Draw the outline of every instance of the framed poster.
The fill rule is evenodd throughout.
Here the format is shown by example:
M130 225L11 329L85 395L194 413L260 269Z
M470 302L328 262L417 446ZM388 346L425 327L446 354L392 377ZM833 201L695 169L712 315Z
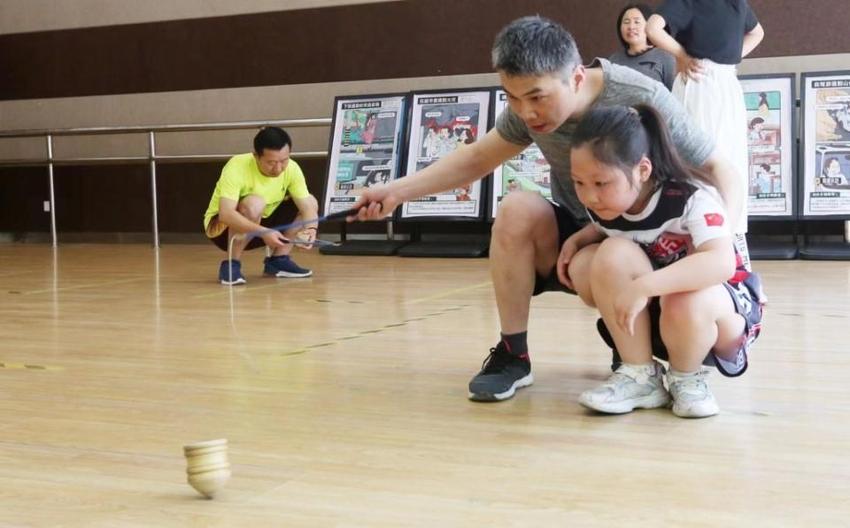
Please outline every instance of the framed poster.
M329 156L324 203L324 215L348 209L353 204L364 189L377 184L387 183L398 177L402 159L403 137L405 127L407 94L351 96L335 97L329 148Z
M802 215L808 217L850 219L850 71L832 72L810 72L802 74L802 95L803 127L802 156Z
M523 190L537 192L547 199L552 200L551 184L551 168L537 145L533 143L519 155L507 161L494 170L491 180L491 194L493 198L491 203L490 218L495 218L500 203L504 196L516 190ZM494 113L497 119L508 105L507 94L503 89L496 89L495 95Z
M471 89L467 90L417 92L412 95L409 133L407 147L406 177L422 170L443 157L476 141L488 128L491 103L491 89ZM462 188L453 189L437 194L425 196L402 204L401 219L481 219L484 208L484 201L482 180L478 180Z
M748 211L750 217L783 218L794 217L797 213L795 166L796 157L795 74L741 76L740 81L743 89L747 116L748 159Z

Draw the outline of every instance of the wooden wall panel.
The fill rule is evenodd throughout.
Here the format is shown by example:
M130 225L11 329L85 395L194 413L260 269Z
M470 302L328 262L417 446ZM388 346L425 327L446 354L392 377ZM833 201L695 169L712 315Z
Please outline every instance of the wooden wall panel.
M490 72L489 49L496 33L504 24L519 16L538 13L558 20L574 33L584 57L609 54L617 45L613 22L623 0L486 0L419 0L296 10L257 14L6 35L0 36L0 100L134 93L465 74ZM846 31L846 0L751 0L768 33L753 57L834 53L850 51L850 32Z

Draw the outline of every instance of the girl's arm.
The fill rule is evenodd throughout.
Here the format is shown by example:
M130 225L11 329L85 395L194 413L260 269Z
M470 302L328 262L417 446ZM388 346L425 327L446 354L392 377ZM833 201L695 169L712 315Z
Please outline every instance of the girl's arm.
M745 57L755 49L764 38L764 30L760 23L759 23L749 32L744 35L742 50L742 57Z
M648 21L645 30L648 38L655 46L672 54L676 60L678 71L687 77L696 78L702 73L703 68L699 60L693 58L688 55L684 47L673 37L665 31L666 21L661 15L653 14Z
M569 237L564 243L565 245L568 243L575 245L576 251L588 245L602 241L606 236L596 228L593 223L589 223L581 229Z
M687 55L683 46L665 31L666 21L661 15L652 14L647 22L645 30L648 38L655 46L668 52L678 59L679 57Z
M599 242L605 238L605 235L598 230L591 222L568 238L562 245L556 264L556 272L560 282L571 289L575 288L567 272L571 260L581 249L591 244Z
M735 271L736 258L731 237L725 236L707 241L700 245L695 252L668 266L637 278L619 294L615 302L615 314L617 322L621 329L630 335L634 335L634 323L637 316L647 305L649 298L681 292L694 291L720 284L732 277Z
M695 252L668 266L637 278L633 285L648 297L660 296L675 293L699 290L725 282L732 277L736 269L736 260L733 242L731 237L722 237L707 241L698 247Z

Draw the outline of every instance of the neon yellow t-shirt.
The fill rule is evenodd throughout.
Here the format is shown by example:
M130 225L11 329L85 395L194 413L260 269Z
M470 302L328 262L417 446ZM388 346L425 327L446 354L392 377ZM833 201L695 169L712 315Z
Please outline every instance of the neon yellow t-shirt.
M284 172L276 177L268 177L260 172L253 154L248 153L233 156L223 168L204 217L204 224L205 230L210 221L219 211L220 199L224 197L237 202L244 197L252 194L260 196L265 199L266 205L262 217L266 218L271 215L281 202L290 197L295 198L305 198L309 195L304 175L300 167L294 160L290 159Z

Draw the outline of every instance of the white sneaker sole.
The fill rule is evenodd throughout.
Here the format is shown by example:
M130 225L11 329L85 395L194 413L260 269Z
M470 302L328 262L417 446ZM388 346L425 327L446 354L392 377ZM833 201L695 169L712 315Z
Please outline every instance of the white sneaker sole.
M237 279L231 282L226 280L222 280L219 282L223 285L233 286L238 285L246 284L247 281L243 278L241 279Z
M639 408L650 409L668 406L671 401L669 394L670 393L659 391L654 393L640 398L616 402L595 402L589 399L583 393L579 398L579 403L583 406L592 410L609 414L623 414L631 412Z
M492 394L486 393L478 393L468 392L468 398L473 401L479 401L483 402L490 401L502 401L513 397L517 389L523 388L533 384L533 376L530 372L528 375L515 381L509 389L501 393Z
M719 407L715 401L710 403L702 405L696 405L683 409L677 407L674 402L672 408L672 412L677 416L683 418L704 418L713 416L719 414Z
M279 278L304 278L312 276L312 271L305 274L300 274L281 271L278 271L275 275L267 274L269 276Z

